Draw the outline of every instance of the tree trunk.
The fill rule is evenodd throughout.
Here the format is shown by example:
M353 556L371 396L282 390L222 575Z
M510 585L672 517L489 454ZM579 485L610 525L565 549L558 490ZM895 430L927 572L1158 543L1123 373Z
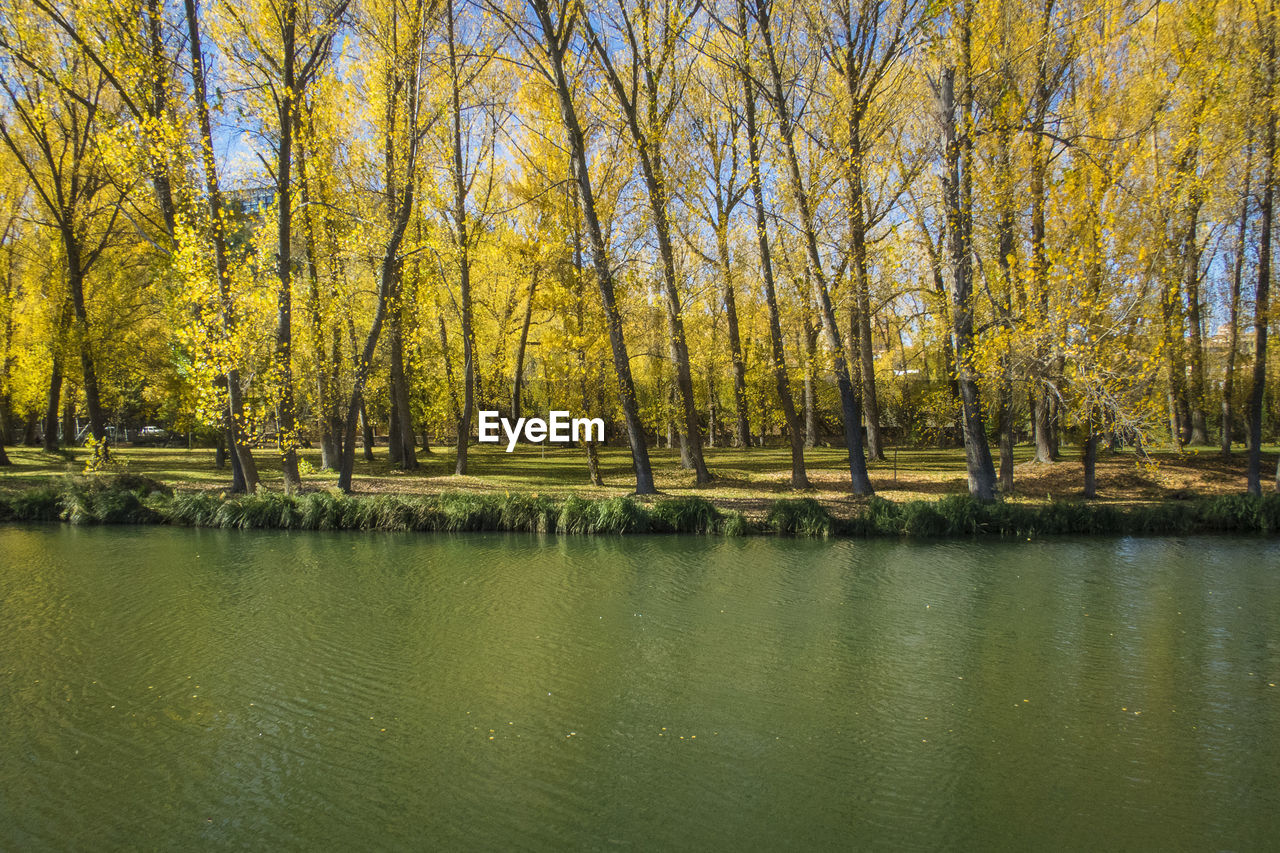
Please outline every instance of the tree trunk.
M682 438L679 433L678 423L674 413L677 409L678 405L676 389L673 383L668 389L667 399L668 405L667 430L667 446L668 450L673 450L678 443L682 443Z
M932 238L926 233L933 283L934 293L937 299L936 311L947 333L941 336L943 367L951 395L951 403L955 414L954 427L958 436L963 435L963 413L954 344L950 331L952 327L952 321L949 301L950 297L944 277L942 251L946 238L945 227L940 235L937 248L933 245ZM944 436L939 435L938 447L949 446ZM924 226L922 222L920 227L924 232Z
M278 387L279 427L279 440L282 457L283 482L286 494L293 494L300 490L301 484L296 450L299 440L296 422L292 369L292 301L291 244L292 205L291 201L292 149L296 90L295 68L296 0L285 0L281 13L283 59L279 113L280 135L278 142L276 169L277 233L277 319L275 353Z
M234 443L235 437L234 430L230 423L229 409L223 411L223 426L220 432L223 438L222 444L227 447L227 454L230 458L232 470L232 482L230 494L240 494L246 492L246 482L239 455L234 451Z
M806 307L803 313L804 327L803 331L805 364L804 368L803 393L804 448L813 448L817 443L817 404L815 367L816 363L818 332Z
M460 85L456 46L453 2L444 3L446 25L451 103L451 166L453 185L452 212L454 229L452 234L459 266L459 294L463 343L463 399L457 423L455 475L466 475L468 466L468 452L472 414L477 394L474 323L471 286L470 241L468 214L466 204L469 188L463 162Z
M1224 458L1232 454L1233 404L1235 369L1239 332L1239 307L1246 250L1254 141L1252 124L1248 131L1248 143L1246 147L1244 184L1241 194L1240 214L1237 232L1237 246L1228 302L1228 343L1221 398L1222 420L1220 449Z
M1207 435L1207 419L1205 409L1205 381L1202 327L1198 279L1194 284L1188 280L1188 286L1190 338L1189 343L1190 378L1189 397L1191 431L1187 443L1194 446L1203 446L1209 443Z
M750 176L753 199L754 221L769 319L771 365L777 393L789 435L791 451L791 486L794 490L811 488L804 459L805 440L809 430L803 429L792 396L785 355L771 253L766 224L766 213L760 163L760 147L754 84L747 62L745 0L739 0L738 8L739 22L744 43L741 47L743 64L738 70L742 86L746 118ZM811 407L806 410L806 420L815 417ZM814 364L811 358L806 378L808 382ZM748 428L742 431L749 445L750 433ZM807 393L812 390L811 381L806 388Z
M863 410L867 433L867 454L869 459L879 461L885 460L880 433L878 400L876 389L867 257L861 121L863 107L853 89L853 76L851 72L847 76L852 103L848 127L849 145L846 174L848 185L849 222L854 292L851 323L851 345L856 349L861 383ZM848 67L854 67L853 47L849 47Z
M380 258L377 301L372 323L355 363L351 394L344 425L338 485L342 491L350 493L352 487L357 421L363 422L366 460L373 460L372 433L365 392L382 327L389 313L400 311L403 262L400 252L414 206L418 147L419 142L418 109L421 82L415 73L406 80L399 77L407 56L416 58L422 49L423 23L418 20L407 44L402 48L393 43L391 61L387 62L387 94L383 116L384 126L379 129L384 153L383 188L388 235ZM402 92L406 94L403 104L403 115L408 121L408 130L403 137L397 137ZM348 326L355 351L354 323L348 314ZM397 151L396 139L404 141L404 151ZM400 441L399 434L388 437L391 444Z
M392 309L389 323L390 363L390 389L395 428L389 431L389 444L398 449L393 458L405 470L417 469L416 447L409 391L409 383L405 362L401 311Z
M331 381L333 374L326 345L318 263L318 242L316 235L308 167L310 163L309 153L304 142L300 141L298 155L299 192L302 204L307 258L307 286L306 313L309 324L310 343L314 358L316 402L315 408L321 454L321 468L325 470L337 470L339 460L336 451L334 423L331 413L335 403L336 384ZM329 244L329 264L336 264L336 247Z
M51 371L44 422L43 449L48 452L56 451L60 447L58 432L58 418L63 378L62 356L55 351Z
M225 338L232 339L236 330L236 322L231 297L231 282L225 232L225 220L212 136L196 0L184 0L187 24L191 74L200 133L200 138L205 185L209 198L211 229L218 282L219 304ZM234 448L241 466L245 491L252 493L258 489L259 478L249 441L238 368L232 367L227 374L229 416L234 432Z
M332 462L330 466L335 472L340 466L342 450L343 419L340 407L340 386L343 354L342 349L342 328L336 317L331 323L331 336L330 340L331 352L330 358L328 427L329 455Z
M463 398L459 408L456 429L456 448L455 475L463 475L467 474L468 452L472 411L475 406L476 378L472 311L469 274L469 268L462 276L461 294L462 304L463 370Z
M1205 384L1200 291L1200 255L1198 239L1198 230L1201 194L1196 184L1196 165L1198 146L1192 144L1185 167L1179 170L1185 182L1189 184L1182 252L1183 268L1183 287L1187 302L1187 323L1189 327L1188 356L1190 374L1187 392L1187 444L1199 447L1208 444L1205 408Z
M524 363L529 331L538 281L539 273L536 267L532 272L526 298L526 303L521 325L521 330L516 353L512 387L512 422L518 421L521 416L522 406L522 395L524 376Z
M1098 438L1090 421L1086 426L1086 432L1082 449L1082 456L1084 475L1084 498L1093 499L1097 497L1096 488L1096 463Z
M1050 389L1042 381L1039 388L1032 392L1033 429L1036 452L1034 461L1038 463L1051 463L1057 460L1058 454L1053 442L1052 411L1052 401Z
M600 472L597 445L593 440L586 442L586 453L590 480L593 486L604 486L604 481Z
M409 179L401 191L402 197L392 211L392 230L381 260L378 299L373 321L355 370L351 399L348 408L343 441L343 452L338 484L343 492L351 492L354 464L355 434L358 420L364 420L366 460L372 458L372 437L364 399L364 392L375 354L379 336L391 303L397 293L401 267L400 248L413 205L413 181ZM413 158L410 154L408 170L412 176ZM411 116L416 111L410 109Z
M1000 456L999 479L1000 489L1003 494L1010 495L1014 493L1014 413L1012 380L1007 353L1001 360L1001 376L998 401L999 419L999 450Z
M77 435L76 422L76 402L77 388L68 381L64 396L61 432L63 443L69 447L74 446Z
M1035 77L1032 87L1029 136L1030 150L1029 189L1031 219L1029 264L1034 288L1034 311L1029 315L1027 326L1036 331L1031 372L1033 430L1036 448L1035 462L1047 464L1058 460L1058 447L1054 436L1053 412L1057 394L1055 383L1057 379L1050 362L1050 351L1058 334L1051 324L1049 273L1051 264L1047 246L1046 210L1048 203L1047 189L1051 150L1046 152L1046 130L1056 82L1052 77L1050 55L1053 0L1047 0L1039 20L1035 51ZM966 65L970 60L970 31L966 21L963 49L966 53ZM971 15L971 9L966 2L966 13Z
M681 463L684 468L694 470L697 484L706 485L712 478L703 458L702 433L696 405L690 360L683 320L684 309L677 282L668 205L668 192L661 143L657 106L656 75L648 68L642 78L646 83L649 110L645 129L640 126L639 105L636 100L635 89L628 89L616 72L610 58L611 54L591 30L589 18L584 16L583 21L627 125L637 154L644 183L662 267L662 280L669 338L668 344L673 365L681 419Z
M717 224L716 233L717 247L724 283L724 299L733 373L733 385L735 409L735 447L746 448L750 446L750 431L746 390L746 364L742 349L731 260L728 242L728 226L727 217L722 217L722 221Z
M997 185L996 190L998 207L997 228L997 260L1003 288L1002 302L992 305L1009 330L1013 327L1013 304L1016 292L1024 293L1014 279L1013 260L1016 249L1014 236L1016 209L1014 197L1016 185L1012 167L1013 127L1006 121L1001 121L997 130ZM1014 491L1014 448L1013 345L1011 336L999 357L1000 373L998 396L999 450L1000 455L999 480L1001 492L1010 496ZM1025 295L1019 301L1025 303Z
M604 482L600 471L597 444L592 438L585 439L589 478L593 486L603 486ZM585 349L579 346L577 352L578 365L580 373L580 390L584 411L589 410L591 388L587 378L588 373ZM576 292L576 313L578 336L582 337L584 322L584 301L579 276L575 274ZM580 239L575 253L577 263L575 273L581 269Z
M388 457L391 464L397 466L401 463L403 458L400 438L401 430L399 412L395 400L395 393L392 389L389 394L388 441Z
M1188 398L1185 349L1185 326L1180 285L1176 277L1168 274L1162 274L1161 310L1166 358L1171 440L1179 449L1189 441L1192 431Z
M362 446L362 458L367 462L375 461L375 450L376 438L372 422L369 416L366 403L362 398L359 407L359 418L361 430Z
M580 390L584 412L592 409L591 393L593 384L598 395L598 410L604 410L604 395L600 382L588 382L589 373L585 343L585 308L583 250L581 222L581 204L575 188L573 195L573 247L572 290L574 297L574 316L577 341L576 354L580 379ZM589 478L593 486L603 486L604 482L599 467L598 452L595 440L585 439ZM546 368L544 359L544 377Z
M1265 389L1272 255L1272 229L1277 139L1277 117L1275 99L1277 63L1275 0L1267 4L1268 17L1263 24L1265 59L1266 87L1262 103L1266 112L1266 132L1263 155L1266 164L1261 205L1259 260L1255 298L1255 338L1253 378L1249 407L1249 433L1250 441L1247 474L1248 493L1261 496L1261 459L1263 404Z
M1043 141L1042 131L1038 126L1032 136L1031 205L1031 270L1036 289L1036 304L1040 313L1038 320L1042 323L1047 321L1048 305L1048 262L1045 244L1045 166L1041 152ZM1045 464L1058 460L1051 436L1051 401L1047 378L1047 350L1037 335L1035 358L1032 367L1033 388L1032 395L1033 429L1036 450L1035 462Z
M972 256L971 234L972 222L972 156L970 143L972 91L968 10L967 5L962 34L962 54L964 85L961 103L956 103L954 87L955 68L944 70L940 88L942 121L947 165L945 190L953 281L952 306L952 325L963 414L963 431L970 495L983 502L994 500L996 477L985 432L977 385L972 366L973 351ZM957 106L960 112L960 132L957 128Z
M795 142L791 111L773 43L766 4L757 3L757 22L768 60L771 86L770 99L778 119L780 135L783 141L794 199L800 214L800 222L814 281L815 301L833 352L833 360L840 399L852 490L856 495L869 496L874 493L867 471L863 452L861 402L850 378L850 369L822 265L809 196L803 184ZM803 442L798 430L792 430L795 434L793 448L802 448ZM745 14L740 11L740 17L745 25ZM756 192L762 191L756 183Z
M169 58L163 49L162 30L164 26L162 0L147 0L142 10L147 39L150 86L150 96L145 108L149 118L156 120L162 128L169 108L167 91ZM153 145L147 148L147 165L156 199L164 222L166 236L172 241L175 233L176 210L164 151Z
M9 431L10 427L7 409L8 409L7 400L0 398L0 466L8 466L12 464L8 456L4 445L13 439Z
M1050 398L1049 410L1050 414L1050 428L1049 437L1054 459L1060 458L1061 441L1064 430L1064 403L1060 394L1056 388ZM1062 377L1065 360L1059 355L1054 361L1051 375L1055 377Z
M708 399L707 414L707 445L710 449L716 447L717 432L719 428L719 407L717 399L718 392L716 387L714 371L709 358L705 375Z
M5 312L3 333L4 349L3 357L0 361L0 465L10 465L4 446L18 441L15 425L12 420L12 403L10 379L12 375L15 360L12 352L13 330L13 315L11 300L14 292L12 262L12 254L6 266L5 285L2 301L8 308Z
M91 430L97 442L102 443L105 449L106 429L105 416L101 408L99 387L92 350L89 321L84 293L84 278L81 249L78 237L70 229L64 229L62 236L67 265L68 283L79 344L82 378Z

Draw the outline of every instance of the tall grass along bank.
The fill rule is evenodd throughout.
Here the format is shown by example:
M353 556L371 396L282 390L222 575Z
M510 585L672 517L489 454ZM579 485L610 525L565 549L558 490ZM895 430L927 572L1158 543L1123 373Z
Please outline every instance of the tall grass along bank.
M278 493L227 496L201 491L176 492L156 481L130 474L107 478L69 478L62 483L0 495L0 521L60 521L76 524L165 524L215 528L315 530L358 530L436 532L493 531L583 534L673 533L732 536L758 534L801 537L859 537L882 536L941 537L992 535L1020 537L1061 534L1182 534L1203 532L1274 533L1280 530L1280 495L1235 495L1182 501L1119 506L1093 502L1059 500L1040 505L999 502L984 504L958 494L935 501L894 502L873 497L848 517L838 517L813 498L785 498L774 501L758 519L720 508L702 497L677 497L645 503L626 497L599 498L539 496L535 494L454 492L425 496L378 495L357 498L327 491L291 496Z

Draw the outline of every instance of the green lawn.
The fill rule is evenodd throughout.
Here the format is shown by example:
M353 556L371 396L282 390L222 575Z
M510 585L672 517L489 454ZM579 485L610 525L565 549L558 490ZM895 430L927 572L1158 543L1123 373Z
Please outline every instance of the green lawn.
M420 455L420 468L408 473L392 467L383 446L372 463L357 457L354 488L357 493L427 494L456 490L492 491L605 497L630 493L634 484L629 451L624 448L601 448L601 470L607 485L595 488L589 484L584 450L575 448L524 446L509 454L497 446L472 445L468 476L453 476L454 456L452 448L437 448L433 454ZM1223 460L1214 449L1154 453L1151 462L1142 462L1131 452L1101 453L1098 472L1099 498L1119 502L1140 502L1175 497L1243 492L1245 463L1243 450ZM667 495L701 495L722 506L753 512L779 497L797 495L789 487L789 452L786 448L706 449L706 459L716 481L707 487L695 487L691 473L680 469L676 450L650 449L658 490ZM889 449L886 461L869 465L876 493L893 500L930 499L967 491L963 453L958 449ZM223 490L230 484L230 469L217 470L212 448L116 447L109 473L132 472L184 489ZM1032 447L1023 445L1016 451L1015 500L1036 502L1079 495L1082 488L1082 469L1076 448L1065 447L1062 461L1051 466L1031 463ZM82 472L89 455L81 448L51 454L35 448L7 447L13 465L0 470L0 491L16 491ZM836 512L860 503L850 495L846 455L841 449L818 447L806 452L807 469L814 488L805 494L817 498ZM305 488L315 491L336 488L336 474L319 470L319 451L302 451ZM255 451L265 488L281 490L278 455L271 449ZM1276 447L1271 446L1264 457L1264 480L1269 483L1274 475Z

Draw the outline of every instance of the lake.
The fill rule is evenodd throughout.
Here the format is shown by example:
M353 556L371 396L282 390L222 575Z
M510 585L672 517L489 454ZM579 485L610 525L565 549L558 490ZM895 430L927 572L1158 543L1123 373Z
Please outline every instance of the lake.
M505 850L1040 849L1274 849L1280 829L1280 540L1144 538L918 542L253 532L0 525L0 849L482 849Z

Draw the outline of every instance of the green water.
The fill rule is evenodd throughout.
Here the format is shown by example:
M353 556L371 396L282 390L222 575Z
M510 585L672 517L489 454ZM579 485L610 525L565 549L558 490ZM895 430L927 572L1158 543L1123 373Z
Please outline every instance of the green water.
M304 534L0 526L0 849L520 850L1027 849L1136 850L1274 849L1280 834L1280 576L1280 541L1255 539L1117 539L925 544L664 538Z

